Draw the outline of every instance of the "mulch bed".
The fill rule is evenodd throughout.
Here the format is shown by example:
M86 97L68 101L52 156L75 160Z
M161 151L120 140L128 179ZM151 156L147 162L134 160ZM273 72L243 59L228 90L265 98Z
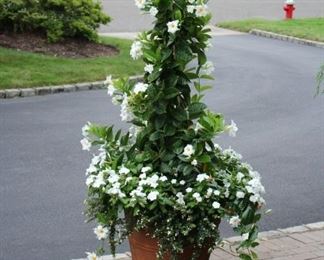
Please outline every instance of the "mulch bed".
M20 50L46 54L56 56L74 58L86 58L90 57L111 56L118 54L119 50L114 46L91 42L83 39L68 39L55 43L48 43L46 38L41 35L28 33L10 34L5 34L0 32L0 46Z

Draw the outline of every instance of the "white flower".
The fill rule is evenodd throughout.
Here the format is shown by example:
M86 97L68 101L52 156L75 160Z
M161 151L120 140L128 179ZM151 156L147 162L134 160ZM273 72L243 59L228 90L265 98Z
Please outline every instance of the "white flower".
M258 178L255 178L251 180L247 183L248 185L247 184L246 188L249 193L257 194L260 194L265 192L263 185L261 183L260 178L256 177Z
M214 143L214 148L217 150L222 151L222 149L220 145L216 143Z
M126 184L134 178L132 177L127 177L125 180L125 184Z
M128 103L128 98L126 94L124 94L123 99L121 106L121 114L120 114L122 122L123 121L129 121L133 119L133 117L130 109Z
M237 181L240 182L241 182L241 181L245 176L243 173L239 172L238 173L236 177Z
M146 183L148 185L152 187L152 188L156 188L158 186L158 182L159 178L155 173L153 176L147 178Z
M178 199L176 200L177 202L178 203L182 205L186 204L185 203L184 199L184 195L180 192L179 191L176 195Z
M197 202L201 202L202 200L201 195L197 192L196 192L192 195L196 200Z
M154 65L152 64L146 64L144 68L144 71L149 73L150 75L152 73L154 69Z
M245 197L245 193L241 191L237 191L236 193L236 197L240 199Z
M157 191L153 191L149 193L147 197L148 200L152 201L156 200L158 195L159 195L159 192Z
M155 7L151 7L149 11L150 15L154 17L157 15L158 11L159 10Z
M169 33L173 34L179 30L179 20L173 20L175 21L171 21L167 23L168 31Z
M94 232L97 236L98 240L102 240L107 238L108 232L108 228L101 226L103 225L98 225L95 229L94 227Z
M185 149L184 147L183 155L190 157L193 153L194 154L195 151L192 145L188 144L189 145L186 145Z
M196 2L196 0L188 0L189 3L192 4Z
M202 17L207 15L208 13L208 9L207 5L199 5L195 7L196 11L196 16L198 17Z
M88 142L90 141L86 138L83 138L80 142L82 146L82 150L85 150L90 151L91 146L91 142Z
M192 192L193 189L189 187L189 188L186 189L187 194L188 193Z
M224 156L228 156L232 159L240 160L242 159L242 155L238 153L231 148L229 148L225 150L224 149L223 154Z
M206 173L204 173L202 174L197 175L196 181L201 182L210 178L209 177Z
M105 82L104 80L104 85L106 85L108 90L107 93L108 95L112 96L116 90L114 86L113 85L112 77L110 74L108 77L107 75Z
M135 94L137 94L141 92L145 92L147 90L148 86L148 84L145 84L141 82L137 83L134 87L134 90L133 90Z
M257 195L254 195L250 196L249 200L254 203L255 203L259 200L259 196Z
M86 171L86 175L93 173L97 171L97 168L92 164L91 163L89 167Z
M100 172L96 177L94 183L91 185L95 188L99 188L99 187L104 185L106 184L104 179L103 172Z
M145 8L146 2L146 0L135 0L135 5L140 9L141 9Z
M139 41L134 41L131 47L130 53L131 57L135 60L139 58L143 55L142 47L142 43Z
M177 182L177 180L176 179L172 179L171 182L172 184L176 184Z
M94 175L89 175L86 180L86 184L89 188L90 184L91 186L95 180L96 176Z
M207 61L203 66L202 64L201 70L201 74L210 75L214 70L215 69L213 63L209 61Z
M183 180L182 180L178 183L181 185L185 185L186 182Z
M113 96L112 98L112 102L114 105L118 105L120 102L120 97L116 96Z
M139 175L140 180L141 179L145 179L146 177L146 173L143 173Z
M198 163L196 159L195 159L191 161L191 165L196 166L197 166Z
M195 6L193 5L188 5L187 8L187 12L190 13L194 13L195 9Z
M131 171L123 165L122 165L119 171L120 174L127 174Z
M206 198L212 197L211 196L213 192L213 189L212 188L209 188L207 189Z
M247 240L249 237L249 233L245 233L241 235L242 240Z
M142 167L141 172L144 173L145 173L152 170L151 167L147 166L146 167Z
M220 195L220 191L219 190L215 190L214 193L215 196L219 196Z
M119 180L119 175L117 174L116 173L114 170L108 170L107 173L109 174L108 181L108 182L112 184L118 182Z
M100 260L101 258L97 256L94 252L86 252L87 256L87 260Z
M160 181L164 182L168 180L166 176L162 176L160 179Z
M220 207L220 203L215 201L215 202L212 203L212 207L215 209L219 209Z
M240 225L241 221L239 217L240 216L232 216L234 217L230 218L229 223L233 228L238 227Z
M91 124L90 122L86 122L88 123L86 124L82 127L82 134L84 137L88 137L89 133L88 132L90 128Z
M225 128L225 132L226 132L230 135L228 136L235 137L236 135L237 130L238 132L238 128L237 126L233 120L231 120L231 124L226 126Z
M109 86L108 84L107 90L107 94L110 96L112 96L116 90L114 86L110 84Z
M109 76L107 76L105 81L104 82L105 85L109 85L113 84L112 77L110 74Z

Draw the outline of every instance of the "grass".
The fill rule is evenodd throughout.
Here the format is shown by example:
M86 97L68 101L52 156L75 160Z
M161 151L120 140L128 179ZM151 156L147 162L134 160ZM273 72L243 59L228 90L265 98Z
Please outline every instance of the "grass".
M269 20L261 19L251 19L238 21L222 22L217 25L221 27L244 32L248 32L252 29L258 29L272 32L287 35L305 39L319 41L324 42L324 17L320 18L314 18L298 19L273 21Z
M110 74L116 77L143 74L143 65L141 61L134 61L130 58L129 53L131 42L130 40L119 39L108 37L101 37L102 42L116 46L120 51L119 55L108 57L86 58L80 59L64 58L15 50L6 48L0 48L0 89L13 88L22 88L44 86L56 85L80 82L87 82L101 80L105 79L106 75Z

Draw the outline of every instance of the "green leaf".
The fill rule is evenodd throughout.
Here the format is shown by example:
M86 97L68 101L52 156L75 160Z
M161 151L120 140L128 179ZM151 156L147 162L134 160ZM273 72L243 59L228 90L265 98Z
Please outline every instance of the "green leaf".
M160 168L161 172L164 173L170 173L172 169L171 169L169 165L163 162L162 161Z
M203 103L196 102L198 103L191 103L188 108L189 113L189 117L190 119L194 119L200 117L202 113L203 113L207 106Z
M161 115L161 116L156 117L154 121L155 128L158 129L158 130L162 128L165 123L166 119L166 116L165 115Z
M170 57L172 53L172 49L169 48L162 51L162 60L161 61L163 62Z
M210 162L211 160L210 156L206 154L204 154L202 155L197 158L199 162L206 163Z
M172 88L167 88L164 93L165 94L164 98L166 99L170 99L176 97L178 94L179 96L179 90L175 88L171 87Z
M253 260L253 259L250 255L243 253L242 253L239 255L240 259L245 260Z
M164 130L165 137L166 136L173 136L175 134L176 130L172 125L169 124L165 125Z
M188 175L191 174L192 170L193 172L193 167L190 165L186 165L184 168L183 173L184 175Z
M161 136L161 132L159 131L155 131L157 132L152 133L149 138L150 141L154 141L158 140Z
M187 111L186 111L183 109L176 109L178 110L173 110L172 113L171 113L174 118L179 121L185 121L189 119Z

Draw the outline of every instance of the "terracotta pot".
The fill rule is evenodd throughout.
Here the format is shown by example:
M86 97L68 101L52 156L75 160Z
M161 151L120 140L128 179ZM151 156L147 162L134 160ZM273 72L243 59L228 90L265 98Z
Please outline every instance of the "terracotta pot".
M158 243L157 239L152 238L146 231L134 231L129 237L130 249L131 247L132 260L157 260ZM179 260L188 260L192 259L193 250L193 246L190 245L185 248L183 253L179 254ZM198 260L208 260L210 256L210 253L208 253L208 247L202 248ZM170 254L166 254L163 259L166 260L170 260Z

